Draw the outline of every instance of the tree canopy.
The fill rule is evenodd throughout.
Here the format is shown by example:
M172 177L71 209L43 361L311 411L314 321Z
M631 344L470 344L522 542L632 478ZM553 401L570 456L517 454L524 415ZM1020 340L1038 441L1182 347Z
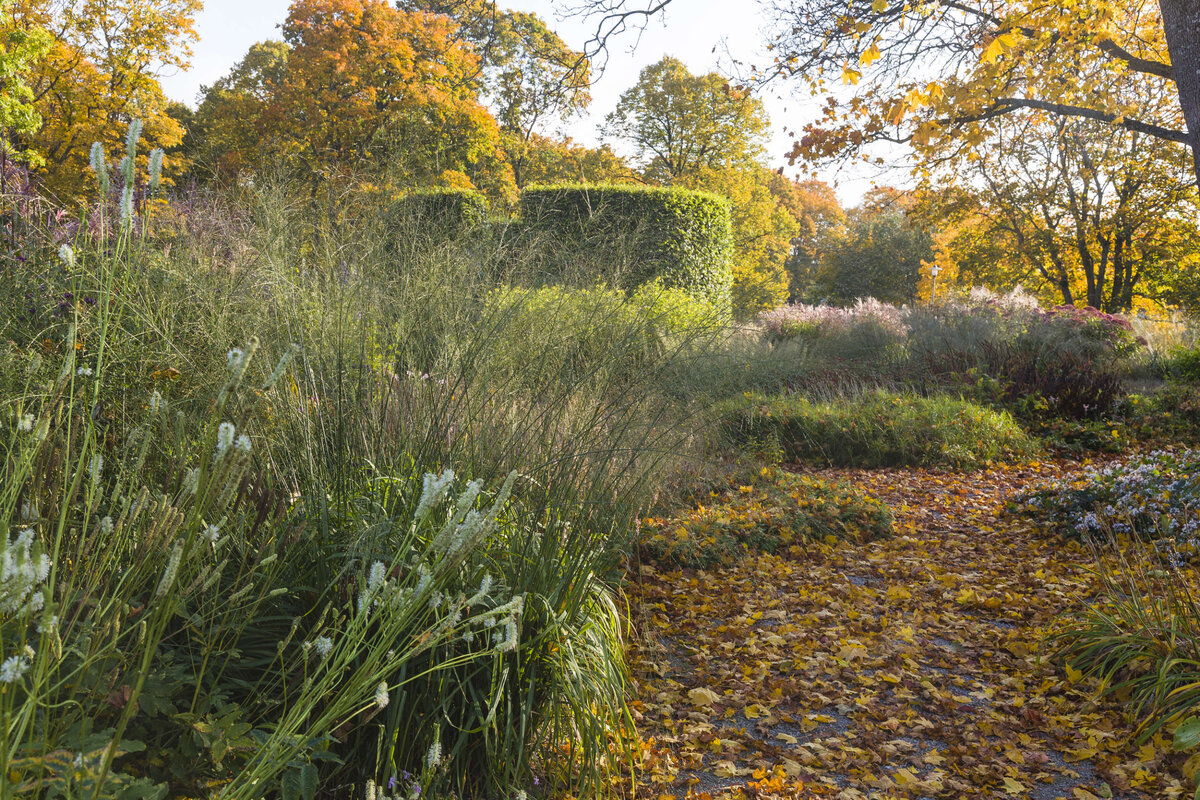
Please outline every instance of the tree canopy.
M13 41L12 36L41 36L43 30L51 39L45 55L29 61L25 82L32 92L32 106L37 116L36 123L8 130L8 139L16 149L32 153L45 189L66 202L80 198L92 181L88 167L91 144L99 140L111 152L120 151L127 122L136 117L143 121L143 138L151 148L178 146L185 130L168 112L169 104L156 78L165 70L187 68L191 56L190 45L196 38L192 19L201 6L199 0L92 0L67 4L44 0L15 0L0 18L0 34Z

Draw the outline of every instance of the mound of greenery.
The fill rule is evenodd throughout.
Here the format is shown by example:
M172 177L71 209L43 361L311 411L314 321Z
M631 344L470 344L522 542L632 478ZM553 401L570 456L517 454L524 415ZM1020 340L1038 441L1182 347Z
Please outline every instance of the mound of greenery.
M769 397L750 395L725 407L724 428L736 444L775 451L785 459L857 467L937 466L961 469L976 468L990 463L1025 459L1037 453L1039 448L1008 413L994 411L970 402L940 396L924 397L879 391L854 397L818 403L794 394Z
M791 473L769 466L750 485L734 485L713 495L712 503L701 503L684 512L665 518L643 518L642 552L649 559L662 565L701 568L728 566L751 552L786 552L792 555L803 555L803 542L814 540L843 539L859 542L891 535L894 519L886 504L849 485Z

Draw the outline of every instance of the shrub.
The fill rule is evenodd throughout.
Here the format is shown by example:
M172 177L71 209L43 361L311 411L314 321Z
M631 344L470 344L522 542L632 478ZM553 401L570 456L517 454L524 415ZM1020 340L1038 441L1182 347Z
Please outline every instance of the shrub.
M983 376L988 392L975 397L1029 416L1045 414L1075 418L1098 417L1110 410L1122 393L1121 362L1137 347L1127 320L1090 309L1062 307L1043 312L1020 295L999 296L977 291L964 301L914 308L906 318L911 328L906 368L914 379L975 392Z
M664 287L684 290L711 303L727 313L731 302L732 273L731 269L732 247L731 217L728 202L714 195L675 188L652 188L621 186L562 185L526 188L521 197L521 224L528 239L542 247L552 246L568 258L578 258L580 248L587 252L588 258L600 264L607 262L622 286L631 289L658 278Z
M1168 537L1189 554L1200 554L1200 516L1196 513L1200 500L1200 451L1186 450L1175 452L1163 450L1130 460L1116 462L1104 467L1089 467L1081 478L1071 484L1040 490L1019 498L1023 508L1042 522L1065 535L1103 539L1112 534L1155 538Z
M1172 352L1165 368L1167 376L1173 380L1183 383L1200 383L1200 346L1180 348Z
M720 327L720 314L712 306L679 290L662 289L654 282L629 295L620 290L597 286L585 289L554 285L540 288L504 287L488 293L479 325L485 330L494 329L493 354L486 367L491 385L521 387L545 391L559 391L564 387L600 382L628 386L637 373L648 370L681 341L690 343L711 337Z
M860 543L892 534L894 517L884 503L849 485L796 474L769 467L748 485L735 485L713 495L710 501L674 516L642 519L642 544L644 556L662 565L701 568L729 566L750 552L783 552L802 558L805 542L813 540L842 539Z
M785 459L803 460L847 466L878 467L910 465L975 468L994 462L1026 458L1038 452L1037 446L1007 413L997 412L969 402L938 396L928 398L877 391L852 398L817 403L796 395L769 397L751 395L725 408L725 428L734 441L744 446L767 443L778 448Z

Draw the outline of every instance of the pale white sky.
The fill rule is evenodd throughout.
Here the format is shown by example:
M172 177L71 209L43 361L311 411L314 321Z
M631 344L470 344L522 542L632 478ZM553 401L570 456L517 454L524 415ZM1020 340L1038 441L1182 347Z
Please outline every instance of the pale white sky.
M599 142L598 128L606 114L614 108L621 92L634 84L641 69L668 54L679 58L695 73L719 70L730 56L747 63L765 63L763 21L753 0L674 0L663 19L651 23L638 40L632 32L617 40L611 49L607 69L592 90L593 101L588 115L569 124L567 132L577 140L593 145ZM286 16L290 0L207 0L195 23L201 40L195 45L192 66L187 72L164 76L162 82L168 97L194 106L201 86L212 83L239 61L252 43L280 36L279 26ZM776 133L767 147L773 166L784 166L787 174L795 176L797 169L787 169L783 155L792 144L783 129L799 129L813 114L815 102L807 98L764 97ZM501 6L533 12L545 18L569 45L580 48L593 32L595 27L577 18L560 18L554 0L509 0ZM822 172L819 177L835 184L843 204L854 205L874 181L902 183L901 175L878 176L874 171L852 170Z

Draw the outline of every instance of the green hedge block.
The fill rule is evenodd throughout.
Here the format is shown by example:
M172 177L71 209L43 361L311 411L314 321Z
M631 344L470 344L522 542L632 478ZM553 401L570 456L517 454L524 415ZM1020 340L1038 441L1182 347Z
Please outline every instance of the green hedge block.
M732 282L732 234L729 202L715 195L675 188L652 188L628 186L557 185L529 187L521 193L521 221L523 232L530 240L567 248L583 246L601 261L609 250L614 263L632 263L635 269L621 277L624 288L631 289L657 279L664 287L681 289L723 308L729 308Z
M486 198L478 192L459 189L431 189L410 192L393 203L389 211L392 221L403 226L412 226L423 235L439 237L453 237L478 229L488 221L488 206Z

